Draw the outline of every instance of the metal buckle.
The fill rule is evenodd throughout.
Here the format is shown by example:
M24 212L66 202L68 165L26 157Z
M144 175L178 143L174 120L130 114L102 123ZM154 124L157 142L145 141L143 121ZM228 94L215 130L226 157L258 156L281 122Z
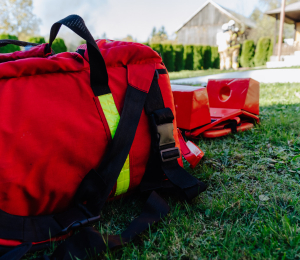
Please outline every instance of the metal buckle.
M178 147L173 147L175 148L171 148L165 149L160 151L162 162L165 162L174 160L180 158L180 151ZM174 157L167 158L165 159L163 154L167 152L171 152L169 151L177 151L177 155L173 156Z
M80 227L85 226L89 224L91 224L100 220L100 215L98 216L89 218L81 220L80 220L75 221L72 223L67 227L62 230L62 233L65 234L69 233L70 231Z

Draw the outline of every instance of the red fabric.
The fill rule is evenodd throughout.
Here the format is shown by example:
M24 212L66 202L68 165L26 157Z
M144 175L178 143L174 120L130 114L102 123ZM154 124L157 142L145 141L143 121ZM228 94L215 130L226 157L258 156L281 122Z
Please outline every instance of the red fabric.
M110 133L98 99L94 95L90 87L89 63L77 53L63 53L47 57L37 57L43 47L39 45L31 53L32 57L28 57L29 52L15 53L5 59L10 61L0 63L0 109L1 113L0 128L0 209L12 214L29 216L47 214L64 211L70 204L79 184L90 169L98 167L105 152L107 146L111 139ZM154 69L165 68L162 64L159 55L144 45L132 43L99 41L98 44L106 62L109 78L109 84L118 110L121 114L127 87L129 83L138 89L148 92L154 73ZM147 115L143 111L130 152L130 169L131 177L129 191L137 187L142 179L149 156L150 150L150 135ZM175 115L174 103L168 75L160 75L159 83L166 107L170 107ZM176 123L174 121L174 136L176 140L176 146L179 147Z
M28 58L33 57L45 57L48 55L46 54L45 53L45 48L47 44L44 44L34 47L27 51L19 51L12 53L0 54L0 63L10 61Z

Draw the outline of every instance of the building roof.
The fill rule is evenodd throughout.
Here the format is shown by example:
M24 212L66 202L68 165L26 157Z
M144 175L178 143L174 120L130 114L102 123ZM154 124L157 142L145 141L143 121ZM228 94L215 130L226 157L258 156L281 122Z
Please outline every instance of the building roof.
M211 0L208 0L198 9L196 13L177 30L178 31L182 28L199 13L203 9L209 4L211 4L221 12L228 16L229 18L237 22L238 23L243 24L250 28L255 28L256 26L255 22L248 18L231 10L228 9L221 6L215 2Z
M300 1L286 6L285 11L285 22L291 24L292 24L295 22L296 22L300 21ZM281 7L273 10L271 10L266 12L266 14L276 18L277 15L278 19L280 18L281 8Z

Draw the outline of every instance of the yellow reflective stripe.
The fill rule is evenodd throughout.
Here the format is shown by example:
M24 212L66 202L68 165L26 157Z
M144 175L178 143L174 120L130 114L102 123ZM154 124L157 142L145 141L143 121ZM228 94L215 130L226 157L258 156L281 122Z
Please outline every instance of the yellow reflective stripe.
M99 100L106 119L111 133L112 138L114 138L115 133L120 119L120 115L119 114L112 95L113 94L109 93L98 97ZM115 195L116 196L126 193L129 187L130 181L130 171L129 154L125 162L117 180L117 185Z
M120 119L120 115L119 114L112 95L110 92L110 94L106 94L98 97L99 100L106 119L111 133L112 138L114 138L115 133Z

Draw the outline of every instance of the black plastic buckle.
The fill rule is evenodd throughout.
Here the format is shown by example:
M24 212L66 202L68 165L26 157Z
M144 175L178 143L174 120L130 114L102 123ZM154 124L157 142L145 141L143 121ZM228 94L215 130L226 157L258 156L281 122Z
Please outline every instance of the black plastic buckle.
M180 151L178 147L174 147L172 148L164 149L160 151L162 162L165 162L174 160L180 158Z
M100 220L100 215L93 217L75 221L61 231L63 234L67 234L68 233L72 230L85 226L89 224L91 224Z

